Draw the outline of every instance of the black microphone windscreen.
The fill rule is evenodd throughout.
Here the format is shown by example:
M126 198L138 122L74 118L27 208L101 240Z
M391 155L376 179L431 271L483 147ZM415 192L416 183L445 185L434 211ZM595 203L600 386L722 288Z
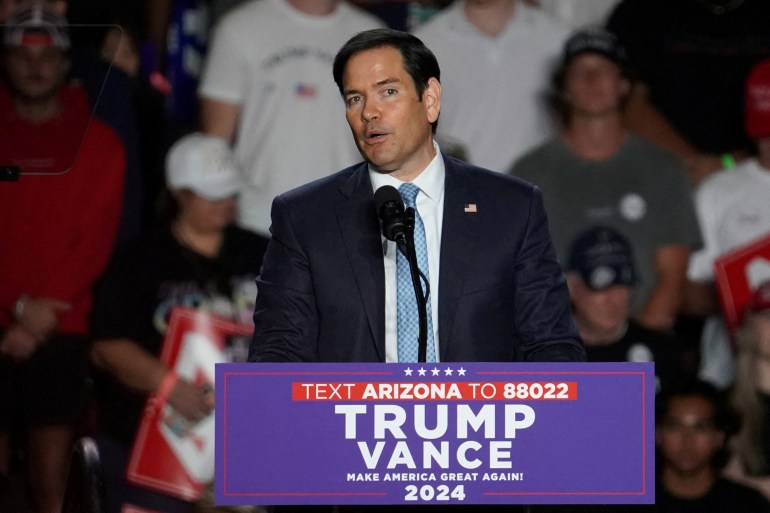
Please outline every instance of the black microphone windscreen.
M401 196L396 188L390 185L381 187L375 191L374 200L377 214L382 222L381 225L383 235L390 240L397 241L401 240L405 237L404 212L404 204Z
M389 202L394 202L403 204L402 198L398 191L394 186L386 185L376 189L374 196L374 200L377 213L380 214L383 206L384 205Z

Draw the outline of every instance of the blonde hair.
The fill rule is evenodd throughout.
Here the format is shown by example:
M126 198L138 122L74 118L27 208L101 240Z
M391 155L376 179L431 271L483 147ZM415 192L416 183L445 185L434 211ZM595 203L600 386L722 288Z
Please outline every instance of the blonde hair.
M762 449L762 435L766 428L763 424L763 419L767 418L766 408L757 389L756 355L759 341L759 336L755 324L755 314L749 313L738 334L739 349L736 360L736 376L731 394L731 403L740 416L741 424L739 431L732 441L732 452L738 456L745 471L750 475L758 475L766 471L767 459Z

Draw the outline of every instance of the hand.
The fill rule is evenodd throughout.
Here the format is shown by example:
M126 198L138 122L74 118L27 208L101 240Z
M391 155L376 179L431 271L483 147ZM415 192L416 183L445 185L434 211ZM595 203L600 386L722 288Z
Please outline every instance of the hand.
M58 325L58 315L67 311L72 307L69 304L55 299L47 298L36 298L26 295L21 313L16 320L23 327L36 338L40 340L44 340L55 330Z
M214 407L213 395L210 386L201 387L197 387L186 381L180 378L168 396L167 401L173 408L190 421L197 422L205 418L213 411Z
M0 342L0 354L6 355L14 360L19 361L28 360L42 342L26 330L21 326L17 324L8 329Z

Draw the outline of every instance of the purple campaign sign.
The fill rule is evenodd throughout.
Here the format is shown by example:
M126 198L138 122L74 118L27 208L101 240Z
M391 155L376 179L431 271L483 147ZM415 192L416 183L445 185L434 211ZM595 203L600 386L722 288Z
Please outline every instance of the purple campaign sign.
M652 363L442 363L434 364L216 364L216 503L221 505L340 504L586 504L607 503L650 504L654 502L654 368Z

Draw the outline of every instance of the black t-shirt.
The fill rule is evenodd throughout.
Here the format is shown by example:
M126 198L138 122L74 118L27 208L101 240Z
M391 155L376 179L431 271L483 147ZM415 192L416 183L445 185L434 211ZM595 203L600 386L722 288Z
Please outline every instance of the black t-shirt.
M717 154L746 148L749 143L743 127L743 103L745 78L756 63L770 56L770 3L766 0L747 0L732 2L712 2L716 4L735 4L733 8L719 15L707 8L711 3L703 0L624 0L618 4L606 27L616 35L627 50L637 78L648 87L652 103L691 144L702 151Z
M593 346L586 344L587 362L655 362L655 371L659 387L665 387L682 376L682 357L681 346L677 340L662 333L647 329L630 320L627 330L618 341L607 345Z
M134 241L116 254L96 287L90 325L92 340L128 338L152 354L159 356L170 310L177 305L209 311L240 322L248 322L252 318L256 289L255 278L259 271L267 242L266 238L234 226L226 229L224 242L216 259L211 259L201 255L180 244L172 235L168 227ZM105 373L97 373L97 394L100 404L100 417L103 431L128 444L132 441L147 395L130 390Z
M659 481L656 487L654 505L572 505L532 506L530 510L534 513L591 513L595 512L610 513L622 513L626 512L643 513L765 513L770 512L770 504L761 493L755 490L720 477L706 495L696 499L690 500L676 498L666 491Z
M718 479L706 495L696 499L686 499L676 498L658 484L656 491L656 511L663 513L770 513L770 504L761 493L753 489L726 479Z

